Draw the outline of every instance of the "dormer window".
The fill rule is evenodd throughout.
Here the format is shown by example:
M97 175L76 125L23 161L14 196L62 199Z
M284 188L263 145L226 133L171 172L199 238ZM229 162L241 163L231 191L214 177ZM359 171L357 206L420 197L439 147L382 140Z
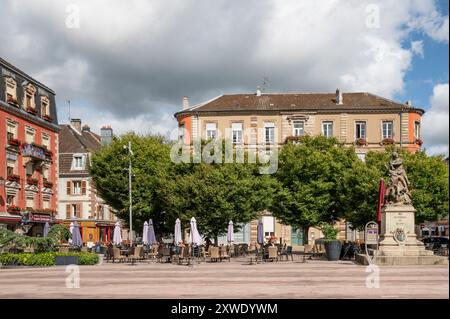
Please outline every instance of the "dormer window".
M7 76L6 78L5 76L6 92L6 102L13 105L18 106L17 95L17 88L16 81L11 77Z
M30 112L35 112L36 107L35 104L35 97L36 89L31 83L28 84L24 86L24 100L23 104L26 110Z
M73 157L71 170L83 170L85 167L85 158L84 154L74 154Z

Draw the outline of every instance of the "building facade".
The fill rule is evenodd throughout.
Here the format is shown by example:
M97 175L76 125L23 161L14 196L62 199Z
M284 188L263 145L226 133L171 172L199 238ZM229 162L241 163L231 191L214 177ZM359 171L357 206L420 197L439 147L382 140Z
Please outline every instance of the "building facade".
M241 94L223 95L206 102L190 107L188 98L184 96L182 110L175 115L179 125L179 139L189 146L197 139L225 138L231 141L235 147L251 148L257 145L270 145L278 147L303 135L322 135L336 138L345 145L354 147L359 158L364 160L367 152L371 150L382 150L388 145L393 144L413 152L418 151L421 147L421 120L424 110L412 106L412 102L400 103L369 93L344 93L338 89L335 93L307 93L267 94L257 90L256 94ZM323 235L318 229L310 228L307 233L303 230L281 224L266 211L262 217L267 236L274 236L293 245L310 244ZM360 239L358 234L350 231L345 223L339 223L339 238L355 240ZM253 221L244 227L247 231L244 241L255 241L257 221Z
M80 226L83 242L101 242L105 243L112 240L113 230L116 219L114 212L97 194L91 177L89 174L89 167L92 153L100 149L102 145L102 137L103 135L112 136L112 130L110 127L102 129L102 136L92 133L87 125L83 126L80 119L72 119L70 125L60 125L59 182L59 197L58 212L57 219L68 226L76 220Z
M58 185L58 131L55 92L4 60L0 58L0 226L32 236L42 236L45 222L54 223L58 197L57 189Z

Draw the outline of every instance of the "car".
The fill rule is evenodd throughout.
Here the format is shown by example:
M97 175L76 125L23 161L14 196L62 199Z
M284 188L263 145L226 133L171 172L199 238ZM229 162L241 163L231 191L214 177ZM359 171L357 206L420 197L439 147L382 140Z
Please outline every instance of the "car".
M439 249L444 245L446 245L448 248L449 239L448 237L440 236L429 236L431 237L426 237L422 239L422 241L428 249L432 249L434 250Z

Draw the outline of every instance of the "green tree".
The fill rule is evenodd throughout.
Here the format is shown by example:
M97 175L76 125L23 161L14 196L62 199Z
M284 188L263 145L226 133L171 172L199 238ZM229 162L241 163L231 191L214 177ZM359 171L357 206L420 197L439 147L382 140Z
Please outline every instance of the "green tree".
M288 144L282 148L279 158L279 169L275 175L284 188L275 194L272 209L274 215L285 223L293 226L306 228L318 225L323 222L333 222L345 216L345 212L349 210L355 210L358 204L354 202L348 202L346 196L340 193L344 179L348 177L358 159L353 148L346 148L333 138L304 136L299 139L299 144Z
M169 215L175 213L167 209L175 206L166 204L173 203L176 198L173 193L175 188L170 175L170 171L172 164L170 158L170 144L161 136L140 136L132 133L128 133L116 139L110 145L106 146L92 156L91 174L98 193L111 207L117 211L117 216L123 220L128 227L129 216L128 171L129 156L126 147L131 140L132 144L133 156L131 156L133 177L132 182L133 212L133 229L140 231L145 221L151 218L156 222L155 228L160 234L169 230L169 224L163 221L174 219ZM166 217L161 215L165 210Z

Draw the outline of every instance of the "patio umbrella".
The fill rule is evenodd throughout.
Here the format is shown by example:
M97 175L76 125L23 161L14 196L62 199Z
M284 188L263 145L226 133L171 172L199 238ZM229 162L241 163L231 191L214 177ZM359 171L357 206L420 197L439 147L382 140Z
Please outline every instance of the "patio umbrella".
M116 245L120 245L122 242L121 230L119 222L116 222L113 235L113 244Z
M74 224L72 221L70 224L69 231L71 235L71 239L70 237L68 241L70 245L72 242L73 232Z
M227 240L229 243L234 242L234 228L233 223L230 219L228 226L227 236Z
M192 246L191 253L192 256L194 256L194 247L198 247L202 242L202 239L198 231L197 226L196 220L193 216L191 219L190 226L190 231L189 242Z
M47 237L50 229L49 223L47 221L44 226L43 235L43 237Z
M146 245L148 244L148 224L145 220L143 228L143 237L142 235L143 240L143 244Z
M80 231L79 226L77 222L75 222L73 226L72 244L72 246L78 247L82 247L83 244Z
M175 228L174 237L175 245L177 245L178 246L180 242L182 242L181 226L181 222L177 217L175 224Z
M149 220L148 234L148 238L147 238L149 246L157 243L155 234L154 227L152 219Z
M261 245L265 244L264 243L264 235L263 224L262 220L259 220L257 227L257 243Z

